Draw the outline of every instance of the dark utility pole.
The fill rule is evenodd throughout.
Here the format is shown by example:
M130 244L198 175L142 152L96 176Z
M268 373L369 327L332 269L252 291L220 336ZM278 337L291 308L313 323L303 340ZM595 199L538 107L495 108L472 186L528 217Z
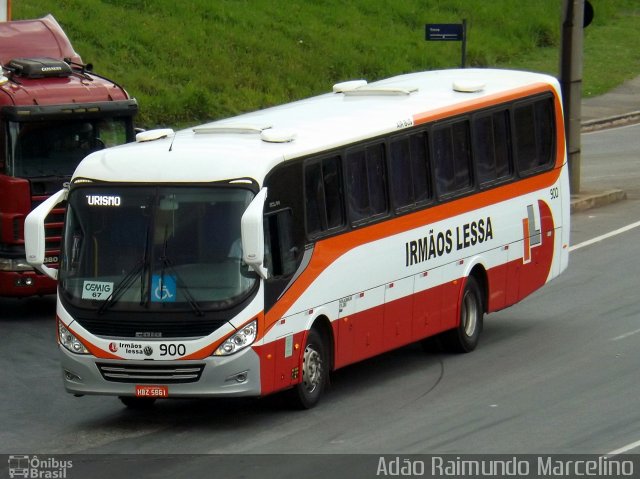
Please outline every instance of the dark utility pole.
M571 194L576 194L580 192L580 154L581 150L580 139L582 82L582 61L583 39L584 5L584 0L563 0L561 57L560 62L560 81L562 90L569 169Z

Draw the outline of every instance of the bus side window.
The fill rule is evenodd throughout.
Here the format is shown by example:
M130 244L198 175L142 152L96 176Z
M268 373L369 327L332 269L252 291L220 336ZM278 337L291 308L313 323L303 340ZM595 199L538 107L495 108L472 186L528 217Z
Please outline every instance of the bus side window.
M471 158L469 124L468 120L462 120L442 127L435 128L432 135L434 166L435 164L436 187L439 196L455 193L468 188L472 185L472 180L470 162Z
M394 207L399 210L426 202L431 198L428 162L428 154L426 146L426 133L420 133L393 139L390 143L390 165L391 185Z
M332 228L338 228L344 224L344 212L342 192L342 179L340 167L340 158L336 156L319 160L312 160L305 165L304 174L304 190L307 234L312 235L318 234Z
M295 271L297 256L298 251L294 244L292 231L293 219L292 210L288 208L265 216L265 262L271 277L291 276Z
M355 223L388 212L388 200L386 190L385 150L384 143L378 143L362 149L354 150L347 153L346 160L348 200L351 221Z
M511 157L508 110L501 111L485 114L478 116L473 123L474 135L476 140L474 153L477 167L478 181L482 186L511 176L513 171Z
M555 127L552 98L545 98L528 104L517 106L514 111L516 150L516 154L518 169L522 176L527 176L546 167L552 166L552 154L555 143L554 133Z

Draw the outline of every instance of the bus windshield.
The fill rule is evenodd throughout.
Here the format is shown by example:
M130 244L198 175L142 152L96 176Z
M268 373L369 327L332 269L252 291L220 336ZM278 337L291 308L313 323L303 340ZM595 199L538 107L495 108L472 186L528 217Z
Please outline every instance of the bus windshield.
M63 121L59 120L51 120L20 122L9 121L7 134L8 138L7 173L13 177L30 178L56 176L71 176L79 162L90 153L108 147L125 143L128 139L127 132L130 128L131 117L121 117L117 118L83 119Z
M62 297L77 306L96 310L99 314L111 309L130 311L191 310L198 315L207 310L227 308L241 301L254 287L258 279L242 261L240 221L242 215L254 196L253 192L245 188L224 186L111 186L80 187L72 190L69 196L60 273L60 289Z

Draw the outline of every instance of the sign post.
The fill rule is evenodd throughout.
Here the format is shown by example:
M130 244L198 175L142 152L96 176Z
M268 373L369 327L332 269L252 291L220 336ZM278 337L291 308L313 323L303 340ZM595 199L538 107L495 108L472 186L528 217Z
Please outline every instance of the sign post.
M588 0L563 0L561 53L560 66L560 81L562 90L566 137L566 144L569 166L570 190L572 195L580 193L581 161L581 116L583 53L583 29L590 24L594 16L594 8Z
M462 41L461 50L461 68L465 68L466 64L466 19L463 19L461 24L425 24L425 37L426 41Z
M6 21L10 21L11 19L11 0L0 0L0 21L4 22Z

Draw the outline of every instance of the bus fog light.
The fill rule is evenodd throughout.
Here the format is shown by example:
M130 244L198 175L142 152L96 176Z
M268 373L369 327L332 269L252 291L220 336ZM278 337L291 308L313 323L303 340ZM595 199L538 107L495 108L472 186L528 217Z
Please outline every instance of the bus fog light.
M89 352L85 346L70 332L60 320L58 320L58 337L60 344L64 346L68 350L76 354L89 354Z
M82 381L81 377L67 370L64 370L64 375L65 379L69 381L80 382Z
M248 370L243 371L230 376L226 378L225 382L232 382L243 383L247 381L248 377Z
M252 344L255 340L257 336L257 321L256 319L239 330L226 340L213 354L216 356L224 356L236 353Z

